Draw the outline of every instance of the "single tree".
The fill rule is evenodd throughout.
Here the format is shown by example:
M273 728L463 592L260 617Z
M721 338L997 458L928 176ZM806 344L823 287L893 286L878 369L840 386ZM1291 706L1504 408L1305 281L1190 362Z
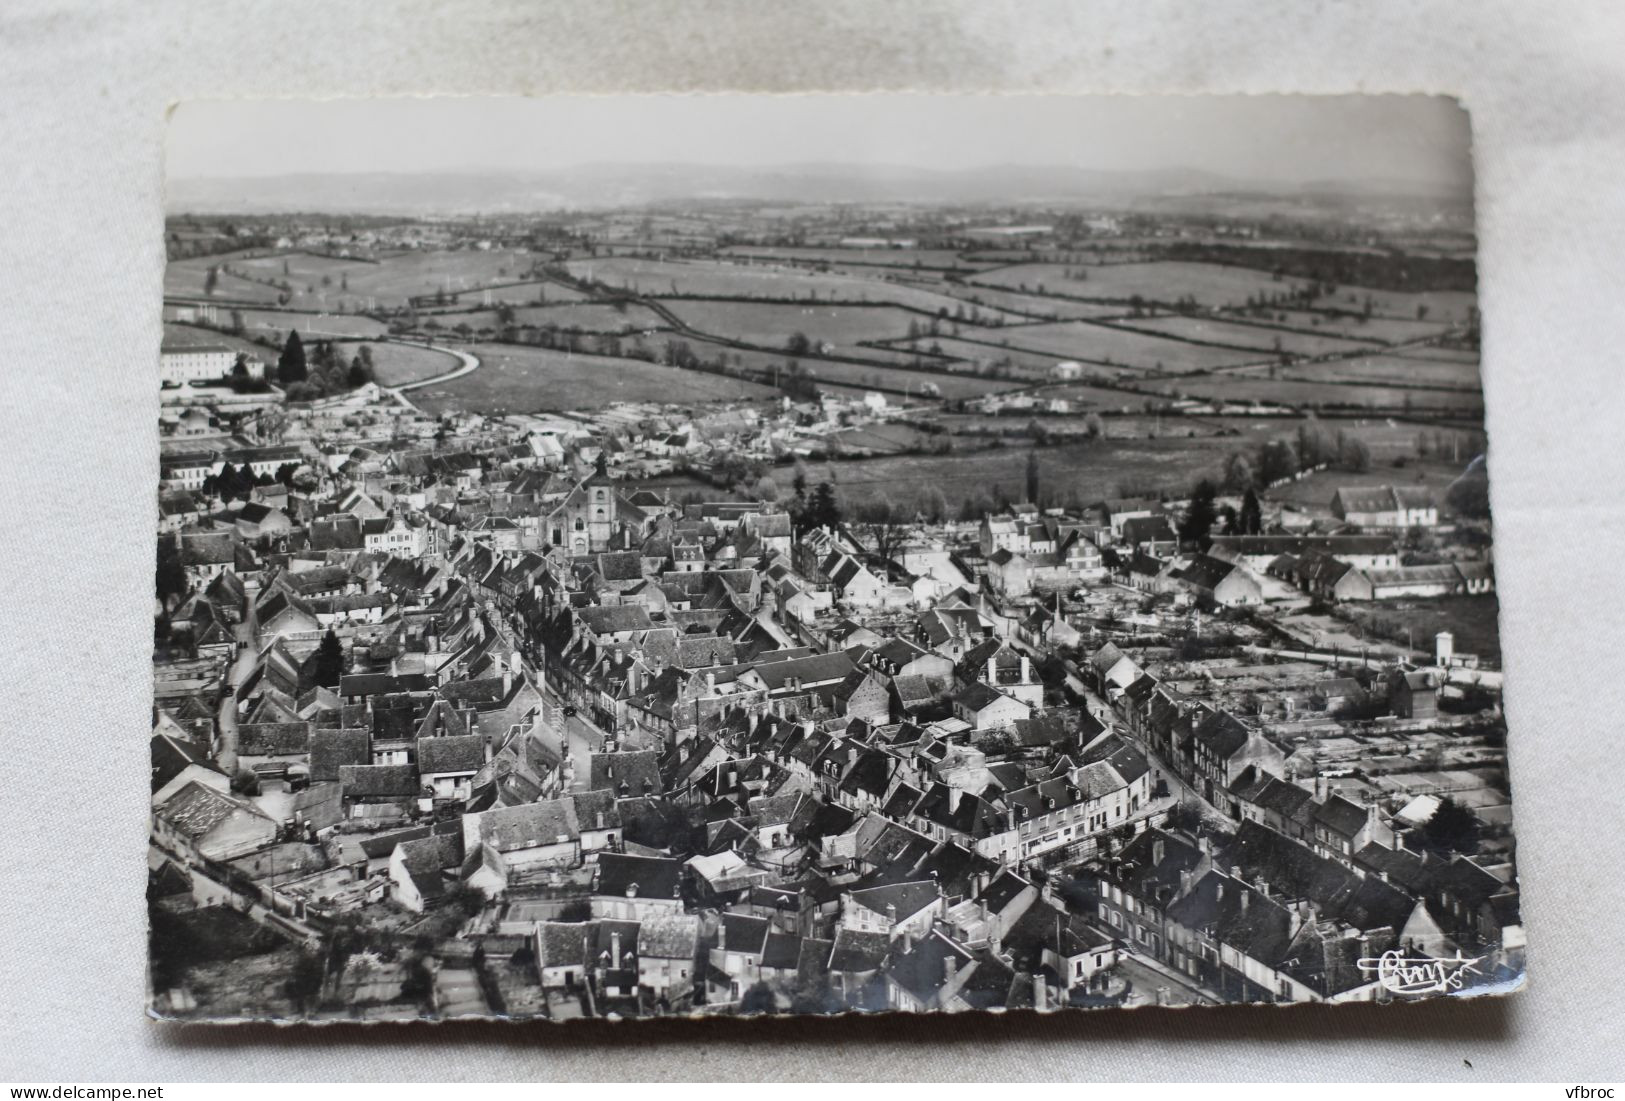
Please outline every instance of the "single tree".
M156 594L167 610L174 601L185 595L189 587L186 571L180 559L179 551L175 538L162 536L157 540L156 559Z
M1263 527L1261 504L1254 488L1249 486L1246 491L1239 511L1237 524L1240 534L1249 535L1261 534Z
M1441 799L1439 806L1425 824L1423 831L1424 843L1438 852L1471 852L1475 850L1481 832L1482 824L1474 812L1446 795Z
M1446 491L1445 502L1450 509L1461 516L1481 519L1490 516L1490 503L1487 470L1483 457L1474 459L1463 474L1450 484Z
M1252 464L1245 455L1238 452L1229 456L1226 463L1224 479L1225 488L1232 491L1239 491L1252 488L1255 478Z
M883 563L891 562L907 540L908 527L903 518L902 511L887 499L867 506L864 510L865 520L861 528L861 535L868 544L876 558Z
M1211 480L1203 479L1194 488L1190 502L1180 523L1179 533L1182 540L1193 545L1199 550L1205 550L1211 540L1211 532L1217 517L1216 497L1217 489Z
M1278 439L1265 443L1259 453L1259 479L1267 486L1292 477L1300 471L1298 456L1291 442Z
M278 360L278 380L284 384L291 384L305 381L309 375L303 344L296 330L291 330Z
M833 530L842 523L842 512L835 486L830 480L820 481L813 489L803 512L803 529L808 530L827 527Z
M315 662L314 676L317 684L323 687L336 687L339 683L344 671L345 656L342 644L333 630L329 629L323 636L318 647Z

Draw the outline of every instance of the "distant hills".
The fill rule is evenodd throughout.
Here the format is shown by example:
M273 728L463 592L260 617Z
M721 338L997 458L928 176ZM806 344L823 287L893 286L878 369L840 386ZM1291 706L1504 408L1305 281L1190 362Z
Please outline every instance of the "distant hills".
M1194 169L1175 168L1146 171L1105 171L1069 166L998 166L957 170L863 164L784 165L767 167L639 164L588 164L544 172L484 171L402 174L376 173L190 178L169 181L166 202L170 213L237 214L312 212L403 215L532 213L564 209L631 207L682 201L758 201L764 203L931 203L935 204L1030 203L1134 203L1225 194L1303 202L1396 199L1471 202L1471 196L1441 185L1394 180L1318 181L1300 184L1243 180Z

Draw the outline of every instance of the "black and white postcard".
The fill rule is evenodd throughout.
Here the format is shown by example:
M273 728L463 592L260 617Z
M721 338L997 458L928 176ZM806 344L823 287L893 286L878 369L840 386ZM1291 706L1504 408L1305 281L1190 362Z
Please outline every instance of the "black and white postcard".
M198 1021L635 1018L1409 1001L1514 991L1524 982L1482 393L1470 122L1456 102L1432 97L712 96L189 102L169 124L162 349L151 349L159 418L148 907L152 1015Z

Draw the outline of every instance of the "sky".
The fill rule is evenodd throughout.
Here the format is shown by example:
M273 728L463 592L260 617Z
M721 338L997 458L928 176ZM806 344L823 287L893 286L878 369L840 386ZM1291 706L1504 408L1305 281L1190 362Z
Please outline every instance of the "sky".
M1417 96L919 96L887 95L686 95L230 101L202 101L180 104L171 119L166 158L170 179L272 176L303 173L535 171L604 163L729 165L868 164L946 169L1025 164L1066 165L1103 170L1197 169L1248 180L1292 182L1344 179L1382 179L1471 187L1470 134L1466 113L1450 98Z

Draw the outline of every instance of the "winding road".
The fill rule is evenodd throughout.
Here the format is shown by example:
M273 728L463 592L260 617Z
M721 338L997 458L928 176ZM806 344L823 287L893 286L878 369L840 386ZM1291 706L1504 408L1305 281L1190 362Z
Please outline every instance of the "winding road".
M452 370L438 375L394 386L380 387L402 404L412 408L417 408L407 396L407 392L438 384L452 381L470 374L481 366L479 358L468 352L450 347L397 340L388 342L450 354L459 360L459 366Z

